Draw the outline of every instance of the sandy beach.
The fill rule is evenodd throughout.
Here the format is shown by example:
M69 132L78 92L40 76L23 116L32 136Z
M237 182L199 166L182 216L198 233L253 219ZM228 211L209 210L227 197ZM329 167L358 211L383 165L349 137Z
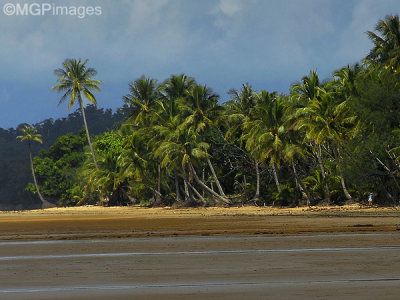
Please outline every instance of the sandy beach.
M283 299L370 299L398 299L400 275L397 267L400 261L400 211L396 208L368 208L356 206L338 207L288 208L283 209L263 207L172 209L168 208L114 207L95 207L53 208L44 210L0 212L0 299L6 299L169 299Z
M299 234L312 233L382 232L395 232L400 230L400 208L367 208L356 205L342 207L282 208L260 207L241 207L223 208L219 207L178 209L166 208L120 207L101 207L93 206L62 208L53 208L41 210L0 212L0 240L74 239L134 237L198 236L231 235Z

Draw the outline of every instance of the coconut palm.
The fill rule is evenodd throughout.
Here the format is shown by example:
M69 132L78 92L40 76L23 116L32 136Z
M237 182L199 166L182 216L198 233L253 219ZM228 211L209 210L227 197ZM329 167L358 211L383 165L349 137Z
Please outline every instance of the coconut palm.
M207 150L209 146L206 142L201 142L199 136L196 132L183 130L177 128L174 130L167 127L159 128L160 132L164 137L164 140L155 152L156 157L161 157L161 166L175 170L179 168L184 182L184 192L187 205L195 202L195 197L193 193L205 204L206 204L204 199L194 186L192 178L201 186L201 188L213 196L227 203L230 203L230 201L208 188L198 177L193 164L197 164L199 160L205 159L208 155Z
M156 133L151 141L154 146L154 155L161 160L161 166L169 172L174 174L175 178L177 201L179 198L179 185L177 175L179 172L182 177L184 185L184 192L186 204L194 203L196 196L205 204L204 197L199 193L194 185L193 180L200 186L202 190L217 199L229 204L230 200L223 195L217 193L208 187L197 175L195 168L202 160L209 160L209 156L208 151L209 145L204 138L204 130L213 125L213 120L209 118L207 112L209 111L202 101L207 101L215 97L208 98L209 91L205 88L201 87L197 87L195 92L186 91L184 96L180 93L175 93L168 82L163 92L165 96L159 103L160 107L159 115L162 119L153 127ZM193 98L188 101L189 96ZM169 88L169 92L164 92Z
M251 121L251 113L255 106L257 102L257 94L248 83L243 84L241 90L237 90L233 89L227 93L231 95L232 99L228 101L224 104L226 108L227 115L225 119L228 127L226 134L226 140L239 141L243 144L245 142L244 138L244 129L243 127L245 123ZM259 161L254 155L253 158L256 176L256 190L252 200L255 202L258 201L260 194L260 176Z
M92 144L87 123L83 100L84 97L96 106L98 104L93 93L95 91L100 91L99 85L103 82L92 78L98 73L95 69L86 67L88 61L87 59L83 61L74 59L66 59L63 63L61 68L55 70L54 73L58 78L58 84L52 87L52 89L62 93L64 93L59 102L58 105L69 99L68 110L72 107L77 99L82 113L82 114L88 142L96 169L98 169L98 166L94 150Z
M362 69L360 65L356 64L350 68L350 66L344 67L334 73L335 80L331 81L331 85L334 90L334 100L336 104L336 107L334 111L334 117L335 129L337 133L334 142L333 152L336 160L340 160L341 158L345 141L352 139L356 136L360 128L360 121L353 111L350 103L353 97L357 97L359 94L356 87L356 78L361 73ZM337 165L339 172L341 185L344 193L347 199L351 200L352 198L346 186L340 161L338 161Z
M280 166L284 147L283 136L285 134L286 130L284 126L284 97L278 97L276 92L270 93L264 90L257 94L257 103L251 113L251 118L248 118L244 123L244 132L243 139L246 140L246 147L249 152L256 157L259 161L263 161L269 158L269 163L272 168L275 181L278 192L280 193L281 191L277 170Z
M149 141L155 133L154 130L154 126L159 118L157 111L157 103L159 100L161 95L159 92L156 79L151 79L143 76L129 84L130 93L123 97L123 101L128 105L129 115L125 127L130 126L131 133L137 135L143 135L144 140ZM160 163L156 162L152 153L153 143L147 142L145 146L149 152L146 155L146 159L149 163L149 165L157 165L157 186L153 191L156 204L160 204L161 200L161 170ZM148 188L152 188L149 184Z
M16 137L22 141L27 141L28 143L30 161L30 165L33 178L36 190L40 199L42 203L42 208L55 207L55 205L45 200L40 191L37 181L33 163L31 144L31 141L36 141L40 143L43 143L41 134L38 134L36 128L33 127L26 124L22 130L23 135L19 136Z
M367 34L374 44L374 46L367 57L367 60L372 60L386 65L395 69L397 69L400 65L400 24L398 15L388 15L384 20L380 20L375 26L375 30L381 34L379 35L371 31L367 31Z
M178 99L181 99L185 97L188 90L190 90L195 83L194 79L184 74L178 75L173 75L158 88L162 95L162 99L167 102L171 102L176 103ZM169 112L174 115L177 113Z
M325 109L329 108L331 112L333 108L329 103L326 90L322 87L318 76L315 71L310 71L309 75L303 77L301 82L291 86L291 98L287 106L287 122L293 123L290 127L298 130L305 129L305 142L309 142L312 146L313 152L316 156L321 173L322 178L324 181L324 188L325 198L329 204L330 202L330 193L327 181L327 172L324 166L322 158L322 148L321 144L325 141L326 134L332 134L327 126L323 126L330 122L324 119Z
M215 129L217 120L222 114L223 108L218 103L219 96L210 89L205 86L193 85L186 93L186 100L187 106L186 106L188 115L183 122L180 127L183 130L187 130L197 132L202 140L206 141L205 135L212 129ZM220 182L210 159L210 155L206 155L206 160L218 189L221 196L226 197Z
M297 163L299 159L303 159L308 156L307 149L297 141L298 138L293 134L289 134L293 132L287 132L285 138L284 148L282 152L283 156L283 160L291 166L295 181L301 192L307 200L307 206L311 206L313 198L308 189L301 178L297 170Z
M128 121L132 121L137 124L142 123L146 125L150 121L149 119L151 115L151 110L160 96L157 89L157 80L148 78L144 76L129 84L130 93L123 97L123 101L128 105L129 113Z
M157 150L160 145L165 141L167 137L175 141L178 136L171 136L171 133L178 134L178 127L183 123L184 117L182 107L186 107L186 99L187 91L190 90L195 83L194 79L183 74L178 75L173 75L162 84L159 88L160 98L157 102L158 105L157 114L159 118L155 127L156 132L151 140L154 150ZM175 198L178 204L181 200L181 196L179 182L179 175L181 171L180 163L171 161L165 167L168 172L173 173L175 184Z

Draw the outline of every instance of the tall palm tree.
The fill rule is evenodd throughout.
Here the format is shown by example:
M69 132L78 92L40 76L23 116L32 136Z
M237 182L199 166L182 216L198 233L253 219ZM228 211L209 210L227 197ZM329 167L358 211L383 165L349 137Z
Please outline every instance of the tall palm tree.
M333 135L332 133L326 125L329 121L324 118L325 111L324 110L329 108L329 112L333 109L328 100L327 92L322 86L316 71L310 71L309 75L303 77L301 82L291 86L291 98L287 107L288 112L288 121L293 123L291 127L297 130L304 128L306 130L305 137L305 141L309 141L313 146L313 151L317 159L318 163L324 183L324 188L325 198L329 204L330 202L330 193L327 181L327 173L322 160L322 145L327 134Z
M186 99L187 91L190 90L195 83L194 79L184 74L173 75L162 84L159 88L160 98L157 102L158 106L158 115L159 119L155 127L156 133L151 141L154 146L154 150L157 150L158 148L166 139L175 141L179 135L178 128L184 121L183 107L186 107ZM166 166L167 171L172 172L175 180L175 198L177 203L181 202L181 197L179 181L179 177L178 175L181 171L180 163L175 161L175 164L173 163ZM172 137L170 133L175 133L176 136Z
M277 97L277 93L275 92L270 93L264 90L257 95L257 104L251 112L251 119L247 119L244 124L245 133L243 137L246 141L246 149L261 161L268 159L273 171L273 173L277 189L280 194L281 191L280 185L277 172L277 168L279 168L284 147L283 136L285 134L286 130L284 126L284 112L283 97Z
M360 121L353 111L350 103L353 97L359 96L356 85L356 78L362 71L362 67L358 64L351 67L350 66L344 67L335 72L334 73L335 80L330 83L334 90L334 99L336 106L334 112L334 122L337 133L333 150L334 155L337 161L340 160L343 147L345 141L349 140L355 137L359 131L360 127ZM351 201L352 197L348 191L345 182L341 165L339 161L337 165L339 172L341 185L344 193L347 199Z
M367 57L367 61L369 59L377 62L382 63L396 69L400 66L400 24L398 15L388 15L384 20L380 20L375 26L375 30L381 34L379 35L371 31L367 31L367 34L374 44L374 46Z
M176 188L176 199L179 200L179 185L177 175L179 172L183 180L185 200L189 204L195 201L196 196L205 204L203 196L199 193L194 185L193 178L203 191L211 195L216 199L229 204L230 202L223 193L218 194L207 186L197 175L194 166L199 164L200 160L208 160L211 170L213 171L208 152L209 144L205 141L204 133L214 125L215 117L214 113L218 110L217 105L218 97L205 87L196 85L194 81L183 74L179 76L173 76L159 88L163 96L158 103L160 108L158 115L160 119L154 127L156 133L151 141L154 146L154 152L155 156L161 159L161 165L169 172L174 173Z
M225 105L227 114L226 121L228 129L226 133L226 138L235 141L240 141L241 143L245 142L244 137L244 126L245 122L251 121L251 113L256 105L257 101L257 93L253 90L252 86L246 83L247 84L243 84L241 90L237 90L233 89L228 92L232 98L223 105ZM252 200L254 202L258 201L260 194L260 171L259 166L260 162L257 157L253 156L255 170L256 176L256 190Z
M36 128L33 127L28 125L24 125L26 126L21 130L23 134L24 135L18 136L17 135L17 139L19 139L22 141L27 141L28 143L30 161L30 165L33 178L36 190L42 203L42 208L55 207L55 205L45 200L40 191L39 188L37 181L33 163L31 144L31 141L36 141L40 143L43 143L41 134L38 134Z
M204 141L206 140L205 136L211 129L216 128L216 122L222 114L222 108L218 103L219 96L217 94L213 93L211 89L205 86L193 85L186 93L187 111L188 115L181 125L182 130L186 130L193 131L199 134L201 139ZM206 155L206 160L218 189L221 196L226 197L220 182L210 159L210 155Z
M148 141L155 135L154 126L156 125L159 118L157 110L157 104L161 95L158 89L157 80L143 76L128 85L130 93L124 96L123 100L128 106L129 112L129 116L125 126L131 127L132 134L138 135L142 135L142 138L147 141L146 145L148 152L145 156L150 165L156 165L157 171L157 187L153 190L155 202L158 206L161 202L161 167L159 162L154 157L152 149L156 146ZM147 186L152 189L151 185Z
M82 114L88 142L96 169L98 169L98 166L94 150L92 144L87 123L84 107L83 98L84 97L97 106L97 101L93 93L95 91L101 91L99 86L102 82L93 78L98 73L95 69L85 67L88 61L87 59L83 61L74 59L66 59L63 63L61 68L55 70L54 73L58 78L58 84L52 87L53 90L64 93L59 102L58 106L69 98L68 110L72 107L77 99L82 113Z

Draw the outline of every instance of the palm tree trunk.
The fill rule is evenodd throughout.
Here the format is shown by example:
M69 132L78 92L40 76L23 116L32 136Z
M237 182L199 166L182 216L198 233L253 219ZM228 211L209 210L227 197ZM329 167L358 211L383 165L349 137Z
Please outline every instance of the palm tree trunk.
M393 174L393 172L379 159L376 155L375 157L376 159L383 167L388 173L388 174L393 180L397 189L398 189L399 192L400 190L400 186L396 179L396 178ZM372 154L372 152L370 149L370 153Z
M307 206L311 207L312 197L308 190L298 175L295 165L295 161L293 159L292 161L292 167L295 178L300 187L301 191L301 192L305 194L307 199Z
M192 184L189 184L189 186L199 198L203 204L205 206L207 203L203 196L202 196Z
M35 186L37 192L40 199L42 203L42 208L47 208L54 207L57 206L53 204L44 199L39 189L39 188L36 177L33 164L33 159L32 155L31 144L29 140L28 139L29 152L30 158L30 162L31 170Z
M252 200L252 201L257 202L259 198L260 192L260 177L259 164L257 160L255 158L254 162L255 161L256 180L256 191L254 196Z
M203 166L202 171L202 181L205 182L205 169ZM206 191L202 190L202 195L204 199L205 196L205 192Z
M176 197L176 202L180 202L181 200L180 196L179 183L177 172L175 170L175 181Z
M90 149L92 156L96 169L97 170L99 170L95 154L91 140L89 131L86 118L85 111L83 105L82 100L79 93L78 92L79 98L79 104L80 106L83 119L86 132L87 136L87 138Z
M226 197L225 193L224 192L220 183L210 160L208 156L207 158L207 161L210 168L216 184L220 194L224 197Z
M347 189L343 175L343 173L340 164L340 160L339 162L340 156L339 149L337 148L336 147L336 151L334 147L333 151L335 158L336 159L339 172L340 180L343 191L345 196L348 200L352 200L352 196L350 194Z
M326 176L325 171L322 160L322 152L321 147L322 146L318 145L318 149L316 152L316 154L318 162L324 182L324 187L325 201L326 199L329 206L330 204L330 194L329 187L326 181Z
M156 195L156 203L159 205L161 202L161 165L162 164L158 163L158 169L157 167L158 174L157 191L158 193Z
M223 201L223 202L227 204L231 204L231 201L227 198L221 195L220 195L211 189L201 181L196 172L194 168L190 162L189 165L189 166L191 169L195 180L201 187L203 189L212 195Z
M352 196L349 193L346 186L343 176L340 171L340 180L342 187L344 193L346 198L349 200L352 200Z
M281 190L278 176L277 172L277 168L275 163L275 161L272 165L273 172L275 183L277 187L278 192L281 193Z
M192 190L191 188L190 181L187 176L184 165L181 165L181 169L183 178L184 179L186 199L185 198L186 205L192 205L196 202L193 196Z
M396 205L396 200L394 198L389 192L386 188L382 179L380 177L379 179L381 183L381 186L384 192L388 199L389 198L393 203L395 207Z
M184 193L185 197L184 198L185 202L189 202L189 194L187 182L186 178L183 178L184 184Z

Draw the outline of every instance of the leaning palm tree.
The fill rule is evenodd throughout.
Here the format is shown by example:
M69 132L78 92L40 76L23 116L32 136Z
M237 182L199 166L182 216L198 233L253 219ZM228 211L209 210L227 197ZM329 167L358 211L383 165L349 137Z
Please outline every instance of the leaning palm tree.
M180 126L184 130L194 131L200 134L200 138L205 142L206 131L210 131L212 128L216 129L216 122L222 115L223 108L218 103L219 96L217 94L213 93L211 89L206 87L207 86L194 85L191 89L187 91L187 107L189 115ZM210 159L211 155L207 155L206 160L221 196L226 197L220 182Z
M36 190L40 199L42 203L42 208L56 207L55 206L55 205L45 200L40 191L39 188L36 177L33 164L32 152L31 145L31 141L36 141L40 143L42 143L42 136L36 132L38 131L33 127L28 125L24 125L26 126L21 130L24 134L16 137L22 141L27 141L28 143L29 152L30 160L30 164Z
M90 137L84 108L83 97L87 98L91 102L95 105L98 105L95 96L93 95L93 91L100 91L99 85L103 82L99 80L92 79L97 73L96 69L86 67L87 59L84 61L73 59L67 59L62 63L63 68L57 69L53 72L58 77L58 81L60 83L52 87L53 90L64 93L58 104L59 105L69 98L69 102L68 109L70 109L74 104L77 99L78 101L82 115L87 136L88 143L90 148L96 169L98 169L98 165Z

